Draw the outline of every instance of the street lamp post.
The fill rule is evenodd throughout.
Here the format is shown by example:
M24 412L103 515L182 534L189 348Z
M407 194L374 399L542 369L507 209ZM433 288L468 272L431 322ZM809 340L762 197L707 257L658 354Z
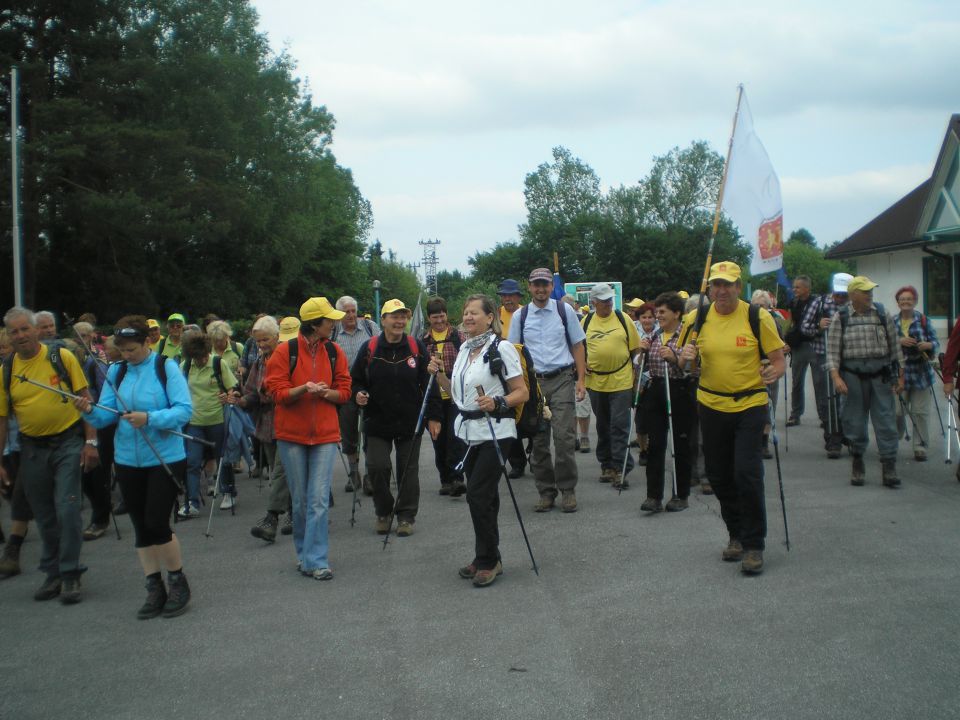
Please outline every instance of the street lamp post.
M377 325L381 326L380 311L380 292L381 282L378 280L374 280L372 284L373 285L376 320Z

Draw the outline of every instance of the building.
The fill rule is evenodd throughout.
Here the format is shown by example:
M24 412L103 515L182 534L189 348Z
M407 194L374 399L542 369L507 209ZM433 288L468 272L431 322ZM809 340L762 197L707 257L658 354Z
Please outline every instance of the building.
M943 340L960 312L960 114L954 114L950 119L931 177L827 253L828 258L854 260L857 274L866 275L881 285L874 298L894 312L896 307L893 295L896 289L908 284L917 287L919 294L918 308L930 318Z

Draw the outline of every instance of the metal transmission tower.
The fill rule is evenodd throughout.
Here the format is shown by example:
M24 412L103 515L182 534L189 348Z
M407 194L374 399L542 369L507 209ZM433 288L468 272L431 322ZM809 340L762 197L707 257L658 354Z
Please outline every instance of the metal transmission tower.
M441 240L422 240L418 243L424 247L422 265L424 269L425 281L425 285L428 291L433 295L438 295L437 274L437 266L438 262L437 257L436 247L440 244Z

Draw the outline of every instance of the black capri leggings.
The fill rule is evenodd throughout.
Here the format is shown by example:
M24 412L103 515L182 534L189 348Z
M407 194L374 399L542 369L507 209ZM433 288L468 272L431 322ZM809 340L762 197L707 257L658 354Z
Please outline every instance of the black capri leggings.
M133 467L116 464L117 479L136 534L135 547L140 548L166 544L172 540L170 517L177 503L177 489L164 470L162 466L146 467ZM175 476L183 483L186 471L186 459L167 464Z

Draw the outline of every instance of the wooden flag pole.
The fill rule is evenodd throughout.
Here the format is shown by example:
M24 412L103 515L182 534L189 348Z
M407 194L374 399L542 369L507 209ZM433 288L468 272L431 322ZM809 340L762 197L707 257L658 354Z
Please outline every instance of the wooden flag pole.
M702 310L705 300L715 240L718 230L721 215L724 192L735 133L737 125L743 92L743 87L741 83L738 87L738 96L726 158L724 164L712 228L709 240L706 260L700 288L700 295L698 303L698 310L694 326L690 334L688 342L695 343L701 329L703 318Z
M559 273L559 268L558 253L554 251L553 255L554 271L555 273Z

